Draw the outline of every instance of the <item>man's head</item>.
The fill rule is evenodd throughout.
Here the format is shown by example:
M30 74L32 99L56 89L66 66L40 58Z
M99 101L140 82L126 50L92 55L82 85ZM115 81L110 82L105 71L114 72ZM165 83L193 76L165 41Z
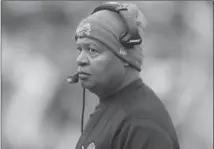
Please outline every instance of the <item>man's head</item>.
M76 33L76 41L79 52L79 57L78 55L77 62L79 67L78 70L80 73L79 77L81 81L82 86L86 88L95 93L108 91L111 89L115 90L126 84L126 81L130 81L130 78L134 79L132 75L140 73L142 62L142 43L133 47L129 48L123 46L120 41L120 37L127 31L127 27L124 21L118 13L107 10L101 10L89 16L81 21L77 28ZM136 8L129 13L131 19L136 25L139 35L143 36L144 19L142 14L138 8L134 4L129 4L132 9ZM87 73L90 75L82 75L81 72Z

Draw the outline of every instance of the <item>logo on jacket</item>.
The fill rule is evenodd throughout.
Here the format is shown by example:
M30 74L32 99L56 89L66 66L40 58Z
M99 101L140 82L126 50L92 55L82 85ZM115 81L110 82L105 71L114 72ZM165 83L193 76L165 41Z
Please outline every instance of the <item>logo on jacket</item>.
M91 143L90 143L86 149L95 149L95 143L93 142ZM85 149L84 146L81 146L81 149Z
M127 55L127 52L122 48L120 48L119 54L125 56Z

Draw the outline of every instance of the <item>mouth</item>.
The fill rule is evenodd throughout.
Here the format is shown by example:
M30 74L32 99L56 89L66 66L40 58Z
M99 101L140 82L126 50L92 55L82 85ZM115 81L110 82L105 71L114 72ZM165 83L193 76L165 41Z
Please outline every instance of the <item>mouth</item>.
M84 72L78 72L79 78L81 80L85 80L91 76L91 74Z

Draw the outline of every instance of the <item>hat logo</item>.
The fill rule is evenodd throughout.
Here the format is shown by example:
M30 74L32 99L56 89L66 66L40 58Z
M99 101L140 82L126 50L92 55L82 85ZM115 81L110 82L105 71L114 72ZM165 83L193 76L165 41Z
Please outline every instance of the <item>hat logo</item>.
M89 36L90 34L91 28L91 24L90 23L86 23L86 24L81 25L77 28L76 33L78 37Z

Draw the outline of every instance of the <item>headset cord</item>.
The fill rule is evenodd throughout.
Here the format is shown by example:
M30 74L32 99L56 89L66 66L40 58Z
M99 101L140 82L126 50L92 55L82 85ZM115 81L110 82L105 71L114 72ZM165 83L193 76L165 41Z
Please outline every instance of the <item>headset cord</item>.
M85 106L85 88L83 88L83 94L82 105L82 109L81 122L81 133L83 133L84 122L84 118Z

